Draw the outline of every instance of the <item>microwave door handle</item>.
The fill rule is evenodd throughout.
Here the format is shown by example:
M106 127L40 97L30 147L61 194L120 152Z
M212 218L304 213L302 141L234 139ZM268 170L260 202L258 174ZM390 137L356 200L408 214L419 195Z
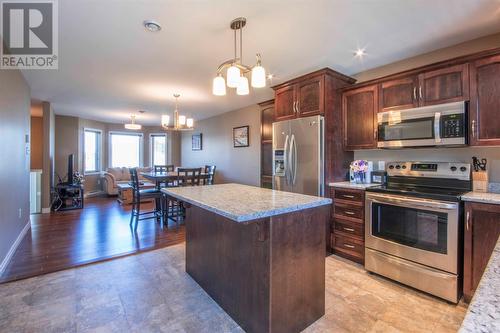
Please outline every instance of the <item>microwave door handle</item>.
M441 132L440 134L441 128L441 124L440 122L441 114L440 112L436 112L434 116L434 131L435 141L436 143L440 143L441 141Z

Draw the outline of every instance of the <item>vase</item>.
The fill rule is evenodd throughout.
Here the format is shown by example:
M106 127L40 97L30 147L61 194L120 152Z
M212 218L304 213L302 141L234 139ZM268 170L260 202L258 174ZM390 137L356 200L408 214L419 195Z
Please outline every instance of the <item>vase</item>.
M361 172L357 172L359 173L355 173L354 176L355 183L359 184L363 184L365 181L365 173Z

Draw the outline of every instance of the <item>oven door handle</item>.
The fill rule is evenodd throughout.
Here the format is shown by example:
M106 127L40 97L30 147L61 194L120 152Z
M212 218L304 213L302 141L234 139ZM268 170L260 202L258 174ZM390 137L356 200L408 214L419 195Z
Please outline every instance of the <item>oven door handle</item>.
M458 205L455 203L447 203L430 201L418 200L406 198L398 198L383 196L375 196L371 195L366 199L369 201L381 204L406 205L405 206L429 209L454 210L458 208Z

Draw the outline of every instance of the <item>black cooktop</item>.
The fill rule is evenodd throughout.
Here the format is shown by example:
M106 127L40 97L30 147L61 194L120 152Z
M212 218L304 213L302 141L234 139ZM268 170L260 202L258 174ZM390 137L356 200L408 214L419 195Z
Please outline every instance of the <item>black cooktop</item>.
M396 194L400 195L423 198L427 198L431 199L456 202L460 201L460 196L468 192L468 190L461 189L447 188L435 187L415 186L400 184L388 184L372 187L368 187L365 191L374 192Z

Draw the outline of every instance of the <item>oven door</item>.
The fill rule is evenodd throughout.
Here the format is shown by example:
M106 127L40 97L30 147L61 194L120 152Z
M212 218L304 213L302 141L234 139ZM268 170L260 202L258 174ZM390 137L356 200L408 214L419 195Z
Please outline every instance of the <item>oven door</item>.
M408 197L389 194L366 193L366 212L367 222L365 226L365 243L366 247L405 259L452 273L457 274L458 231L459 207L458 203Z

